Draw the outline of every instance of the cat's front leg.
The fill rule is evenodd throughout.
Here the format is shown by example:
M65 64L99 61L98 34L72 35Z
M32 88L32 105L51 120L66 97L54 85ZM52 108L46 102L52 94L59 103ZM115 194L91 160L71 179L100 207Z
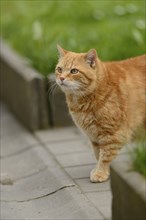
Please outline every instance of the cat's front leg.
M103 146L99 146L97 143L97 146L94 142L93 147L95 154L96 157L98 160L96 167L92 170L90 174L90 178L91 182L103 182L107 180L109 178L110 172L109 166L111 161L116 157L118 152L121 147L121 145L117 144L110 144ZM97 158L97 153L99 150L99 157Z
M96 142L92 142L92 145L95 156L98 162L99 158L99 154L100 150L99 145L98 146Z

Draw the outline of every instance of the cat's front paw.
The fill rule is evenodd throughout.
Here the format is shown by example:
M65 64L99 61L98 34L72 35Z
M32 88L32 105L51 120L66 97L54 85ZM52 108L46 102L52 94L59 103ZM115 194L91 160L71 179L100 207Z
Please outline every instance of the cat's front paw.
M110 173L109 174L109 170L103 171L105 170L100 170L96 168L92 170L90 174L90 181L95 183L98 182L102 182L106 181L109 177Z

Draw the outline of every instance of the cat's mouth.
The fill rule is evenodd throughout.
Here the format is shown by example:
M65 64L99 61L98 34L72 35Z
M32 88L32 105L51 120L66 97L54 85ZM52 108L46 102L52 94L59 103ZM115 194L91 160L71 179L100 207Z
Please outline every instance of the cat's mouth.
M79 89L79 85L78 84L73 82L65 81L56 80L56 82L61 89L65 92L73 93L73 92L78 90Z
M62 90L66 89L64 90L68 89L67 90L69 89L69 85L66 84L68 83L62 82L57 82L57 83Z
M59 85L61 87L68 87L64 82L60 82Z
M68 81L64 80L59 80L57 79L56 81L58 85L62 88L66 88L69 89L70 87L70 83Z
M66 86L64 82L60 82L60 86Z
M61 81L57 79L56 78L56 83L59 84L57 85L61 87L66 86L65 83L66 82Z

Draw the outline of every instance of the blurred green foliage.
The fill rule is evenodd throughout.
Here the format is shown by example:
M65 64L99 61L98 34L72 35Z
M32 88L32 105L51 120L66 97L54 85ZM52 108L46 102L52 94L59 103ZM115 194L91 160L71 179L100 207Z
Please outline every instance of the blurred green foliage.
M65 49L79 52L83 52L87 51L91 48L96 48L99 56L102 60L117 60L139 55L145 53L145 1L123 0L124 1L116 0L65 0L31 0L11 0L1 0L1 36L10 43L12 47L13 47L23 55L28 58L32 66L45 75L54 71L54 68L57 62L58 56L56 48L56 44L60 44Z
M139 128L135 134L135 141L136 147L133 149L132 149L130 153L132 161L132 170L134 170L140 173L145 176L146 179L146 132L144 127L140 127L142 128Z
M146 179L146 142L144 141L142 141L138 143L137 147L133 150L132 154L133 168L136 171L140 173L145 176Z

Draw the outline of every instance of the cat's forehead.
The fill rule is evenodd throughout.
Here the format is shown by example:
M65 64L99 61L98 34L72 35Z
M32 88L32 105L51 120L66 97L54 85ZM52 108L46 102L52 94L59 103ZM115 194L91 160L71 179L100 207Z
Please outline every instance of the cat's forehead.
M80 53L68 52L65 56L60 59L59 62L60 65L68 67L74 65L78 65L83 59L83 54Z

